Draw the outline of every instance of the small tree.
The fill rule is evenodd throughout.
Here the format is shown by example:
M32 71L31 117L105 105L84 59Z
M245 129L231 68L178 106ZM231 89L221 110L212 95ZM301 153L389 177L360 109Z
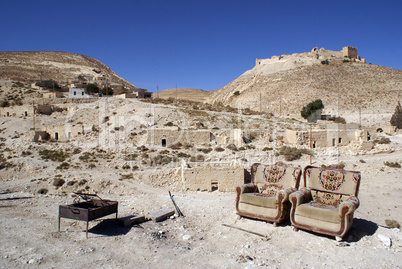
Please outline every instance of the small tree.
M394 126L399 129L402 129L402 108L400 102L398 102L398 105L397 105L394 113L391 118L390 123L393 127Z
M301 111L301 116L306 119L308 119L312 114L318 110L320 110L324 108L324 106L321 99L318 99L314 101L309 103L308 105L303 107Z
M113 95L114 92L112 88L108 87L103 87L105 88L102 88L100 92L101 92L102 95Z
M90 95L93 94L99 93L99 91L100 91L98 86L96 84L92 84L90 83L86 85L85 88L85 93Z

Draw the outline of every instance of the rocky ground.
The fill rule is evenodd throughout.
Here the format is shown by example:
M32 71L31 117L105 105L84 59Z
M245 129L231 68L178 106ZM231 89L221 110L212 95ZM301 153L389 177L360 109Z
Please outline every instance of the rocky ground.
M346 147L314 149L313 165L343 163L346 169L361 171L362 175L359 197L361 204L354 216L354 225L342 243L333 238L302 231L294 232L288 221L276 228L270 223L243 218L238 220L235 210L235 193L181 191L178 173L183 160L191 162L193 156L203 155L203 160L196 165L235 165L249 169L254 161L269 164L284 158L275 154L283 144L284 131L288 128L303 130L307 128L305 123L284 118L268 118L255 115L237 115L231 112L208 111L135 101L110 98L84 104L63 104L68 110L47 115L36 115L36 127L57 124L85 124L96 128L69 142L52 141L36 143L32 141L32 117L0 117L0 233L2 240L0 246L0 268L179 268L352 268L402 268L402 235L397 227L402 221L401 168L388 166L402 161L402 134L382 134L383 139L390 139L388 144L376 144L372 150L362 150L355 142ZM260 130L270 137L257 137L252 144L236 151L223 146L221 153L216 150L220 146L213 142L207 145L177 149L142 145L141 133L152 125L165 126L171 124L192 129L199 122L215 132L233 128ZM85 235L85 222L61 219L61 232L57 230L59 205L74 203L72 194L77 191L97 192L101 198L119 201L119 217L137 214L146 214L164 208L174 209L167 191L172 192L185 217L175 216L157 224L151 221L125 228L116 224L112 215L90 222L89 239ZM288 163L303 167L309 164L309 155L304 155L300 159ZM243 230L255 232L265 236L254 235ZM262 147L271 147L268 151Z
M134 268L317 268L323 267L336 268L402 268L402 235L399 229L387 227L385 220L393 220L401 224L401 177L400 168L392 168L384 165L383 161L400 161L401 150L390 153L360 156L343 156L343 162L357 170L362 171L362 179L359 196L361 203L354 216L354 225L343 242L338 243L332 238L303 231L293 232L289 222L277 227L265 222L242 218L238 219L235 213L235 194L216 192L174 192L174 199L186 217L176 217L157 223L150 221L130 227L122 227L115 224L112 216L90 222L89 239L85 238L85 222L61 219L61 232L57 231L58 205L73 203L72 194L41 194L25 189L32 184L30 177L21 176L17 173L12 180L2 179L0 190L0 228L2 240L0 247L0 268L42 267L47 268ZM128 180L124 185L125 192L118 187L106 192L97 193L104 199L119 201L119 216L126 216L134 214L146 214L162 208L175 209L168 195L168 187L156 187L133 180ZM263 234L266 238L222 225L224 224ZM103 172L93 171L92 176L95 178ZM303 164L307 160L301 160L293 164ZM112 179L112 183L119 183L118 179Z

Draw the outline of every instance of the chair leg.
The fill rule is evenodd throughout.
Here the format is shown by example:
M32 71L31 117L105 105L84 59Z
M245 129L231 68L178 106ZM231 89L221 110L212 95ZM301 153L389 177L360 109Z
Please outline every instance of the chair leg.
M275 221L273 224L274 227L277 227L278 225L277 221L276 223Z
M294 226L292 226L293 231L297 232L298 230L298 228Z
M339 242L343 241L343 238L338 236L335 237L335 238L337 242Z

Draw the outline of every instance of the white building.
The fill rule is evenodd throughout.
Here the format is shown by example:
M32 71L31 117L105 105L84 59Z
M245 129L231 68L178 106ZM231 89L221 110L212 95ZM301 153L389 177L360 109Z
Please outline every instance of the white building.
M69 91L69 98L91 98L92 96L85 93L85 90L82 88L70 88Z

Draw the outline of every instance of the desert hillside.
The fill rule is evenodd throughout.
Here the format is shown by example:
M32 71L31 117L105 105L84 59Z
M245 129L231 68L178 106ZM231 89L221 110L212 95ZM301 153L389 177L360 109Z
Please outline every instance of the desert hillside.
M161 91L154 96L165 99L172 98L200 102L206 101L208 98L212 93L211 91L205 91L200 89L184 88L180 88L176 89L168 89Z
M303 106L316 99L322 99L325 106L325 113L345 117L349 122L357 120L359 113L365 117L379 116L388 121L402 95L402 70L394 69L366 63L363 60L344 58L341 51L331 51L323 49L304 53L278 56L274 56L270 59L256 60L256 66L222 88L213 92L209 102L219 102L225 105L248 107L277 115L288 115L294 117L300 117L300 112Z
M117 83L123 85L128 89L136 89L136 87L116 74L104 64L97 60L87 56L78 54L62 52L44 51L11 51L9 52L0 52L0 78L4 80L10 80L32 82L43 80L53 79L61 84L65 84L77 80L78 76L87 77L95 79L100 78L106 80L110 83Z

